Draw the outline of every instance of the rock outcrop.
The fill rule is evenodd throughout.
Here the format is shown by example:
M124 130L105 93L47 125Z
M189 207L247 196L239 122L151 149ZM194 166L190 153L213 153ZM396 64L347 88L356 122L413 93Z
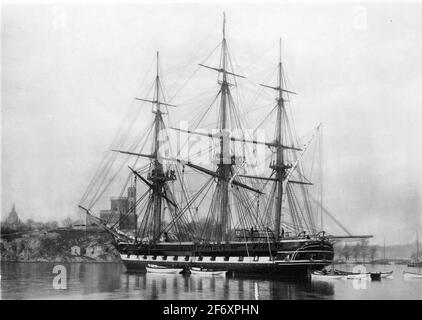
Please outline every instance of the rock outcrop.
M119 261L119 254L113 245L111 236L105 232L87 232L82 230L63 229L46 232L33 232L22 235L13 239L1 239L0 245L1 261L41 262L106 262Z

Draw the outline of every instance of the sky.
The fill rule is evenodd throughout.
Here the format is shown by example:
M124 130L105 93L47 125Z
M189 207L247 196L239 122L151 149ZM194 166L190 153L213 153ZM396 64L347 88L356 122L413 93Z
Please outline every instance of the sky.
M161 68L171 101L186 101L197 88L208 85L210 78L207 72L196 72L197 64L202 62L221 40L222 12L227 12L227 36L237 72L248 76L249 85L261 82L278 60L278 40L282 37L283 59L290 90L300 93L291 100L297 132L304 133L321 122L324 129L324 204L353 234L373 234L375 243L403 243L414 241L416 231L422 232L422 45L422 3L334 2L198 2L153 3L132 1L122 4L98 1L78 3L45 2L13 4L3 3L1 10L1 179L2 217L10 211L14 203L21 219L62 220L68 216L80 217L77 205L103 155L107 151L124 116L137 105L132 101L135 96L144 96L153 78L153 63L156 50L160 50ZM193 110L181 108L176 118L182 119ZM243 104L245 110L252 109L246 98Z

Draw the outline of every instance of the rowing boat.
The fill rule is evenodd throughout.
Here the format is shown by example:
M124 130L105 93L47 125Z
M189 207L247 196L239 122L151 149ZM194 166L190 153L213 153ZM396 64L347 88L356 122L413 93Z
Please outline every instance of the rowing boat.
M343 279L346 276L342 274L332 273L326 273L319 271L313 271L311 274L311 279L314 280L323 281L327 281Z
M147 272L152 273L156 273L173 274L177 274L183 271L183 268L170 268L162 266L150 264L149 263L146 267Z
M190 270L191 274L195 275L214 276L225 276L227 272L228 271L218 270L214 270L201 268L193 267Z

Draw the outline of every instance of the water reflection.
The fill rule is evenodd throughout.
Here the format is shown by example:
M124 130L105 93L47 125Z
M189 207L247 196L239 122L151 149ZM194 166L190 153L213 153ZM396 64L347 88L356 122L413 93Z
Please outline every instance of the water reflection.
M288 281L277 279L269 279L232 277L205 277L188 275L168 274L132 273L125 273L122 277L122 282L126 282L126 287L128 291L142 288L140 294L140 298L147 299L221 299L225 300L236 299L246 299L250 300L257 299L300 299L319 298L323 295L325 299L334 297L334 286L329 283L315 283L305 280ZM134 283L133 287L130 283Z
M403 267L395 266L395 280L383 280L377 283L369 282L366 288L360 287L358 291L351 281L322 282L305 280L290 280L274 278L236 276L220 277L172 274L128 273L120 263L95 264L85 263L66 264L68 285L66 290L55 290L51 284L55 275L52 271L55 264L45 263L2 263L1 295L3 299L38 299L42 298L63 299L180 299L188 300L193 299L216 299L220 300L241 299L251 300L258 299L357 299L422 299L422 281L404 281L401 276Z

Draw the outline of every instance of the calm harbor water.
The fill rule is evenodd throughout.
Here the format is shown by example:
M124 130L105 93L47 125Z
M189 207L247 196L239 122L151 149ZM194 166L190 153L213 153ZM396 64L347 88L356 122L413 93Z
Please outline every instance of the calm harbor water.
M394 279L383 279L379 282L360 280L337 280L329 282L323 282L307 280L289 280L246 277L208 277L189 275L174 275L137 273L128 273L121 263L79 263L65 264L67 284L67 288L59 290L53 288L53 282L58 273L53 273L53 268L58 263L1 263L1 299L162 299L188 300L199 299L244 299L248 300L261 299L400 299L415 299L422 300L422 279L408 280L403 279L403 270L418 270L401 265L390 265L386 266L366 265L368 271L377 270L381 271L394 270ZM352 270L353 265L340 265L336 268L343 270Z

